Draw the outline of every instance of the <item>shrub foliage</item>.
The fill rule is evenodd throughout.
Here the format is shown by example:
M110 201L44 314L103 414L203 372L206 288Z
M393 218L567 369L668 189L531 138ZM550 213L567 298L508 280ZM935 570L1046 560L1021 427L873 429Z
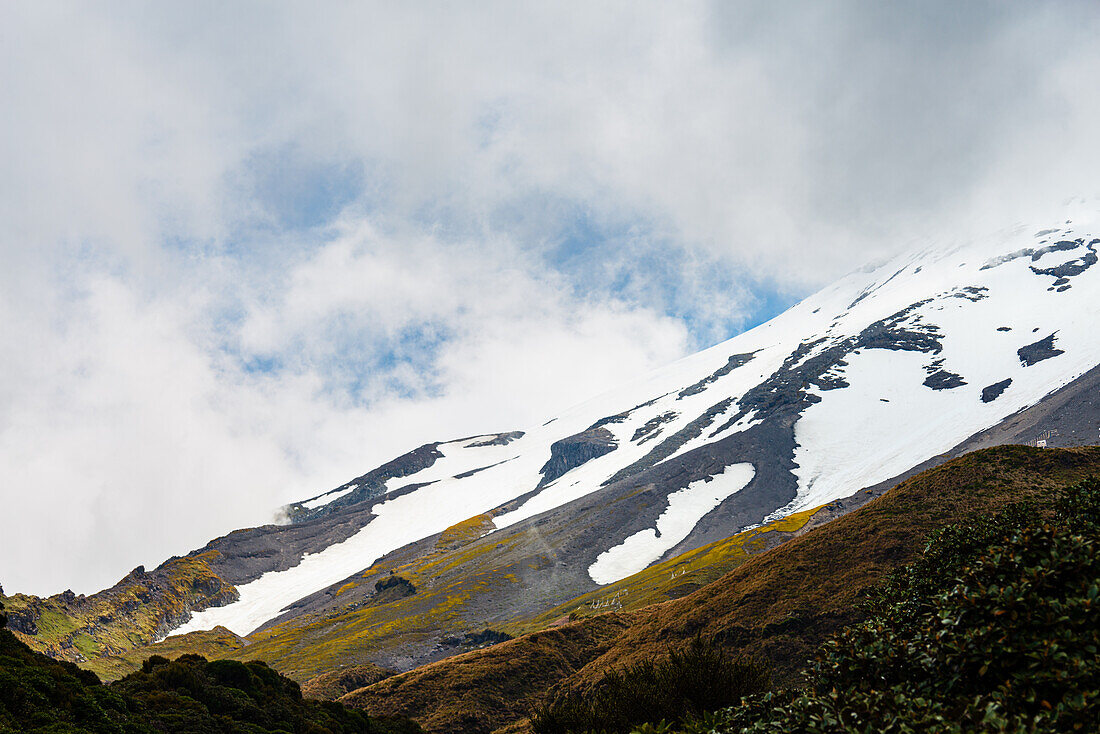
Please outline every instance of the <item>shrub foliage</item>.
M269 732L291 732L295 734L416 734L420 727L406 719L377 719L334 703L303 699L297 683L276 673L262 662L210 661L196 655L186 655L172 661L156 655L144 662L142 670L110 685L103 685L95 675L71 663L54 660L29 649L8 630L0 628L0 734L29 733L159 734L164 732L194 734L259 734Z
M1016 507L1000 516L945 528L933 535L919 560L894 574L866 603L872 619L842 631L823 646L813 667L806 673L804 689L753 697L724 713L718 730L736 732L1012 732L1095 731L1100 717L1100 484L1094 478L1063 490L1053 518L1043 518L1039 507Z

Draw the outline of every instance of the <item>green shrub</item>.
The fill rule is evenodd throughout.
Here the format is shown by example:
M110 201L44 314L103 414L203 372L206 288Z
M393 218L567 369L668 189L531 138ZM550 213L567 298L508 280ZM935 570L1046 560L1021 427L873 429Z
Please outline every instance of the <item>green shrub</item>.
M203 734L285 732L316 734L417 734L421 729L411 720L374 718L336 703L304 700L297 683L278 674L262 662L208 661L198 655L185 655L173 661L157 655L145 661L141 671L105 687L94 674L67 662L57 661L32 651L9 631L0 628L0 733L84 734Z
M739 701L744 696L767 690L770 678L765 669L755 663L731 660L717 647L697 637L682 651L671 650L668 658L659 662L648 661L619 671L610 671L589 693L569 692L556 698L531 716L535 734L555 734L591 732L624 733L641 723L663 720L675 725Z
M113 684L111 688L127 694L140 704L148 717L171 732L242 731L271 732L346 732L419 731L415 724L379 721L339 705L329 706L303 699L298 684L257 661L245 663L227 660L208 662L199 655L183 655L173 661L153 657L143 665L142 671L134 673Z
M951 588L959 577L989 546L1002 541L1032 522L1039 509L1030 503L1015 503L994 516L977 516L966 521L941 528L932 532L917 560L890 573L885 582L870 591L868 597L861 606L864 612L873 618L889 618L896 624L902 624L927 611L935 596Z
M902 572L892 576L868 604L878 612L871 620L844 630L824 645L802 691L786 691L750 698L724 713L715 727L718 731L771 733L788 732L1011 732L1096 731L1100 716L1100 485L1093 479L1063 490L1053 519L1045 523L1038 512L1017 508L997 518L947 528L933 536L920 559Z
M29 732L116 734L143 734L156 731L134 720L133 702L101 684L96 676L68 662L54 660L32 651L8 630L0 628L0 734L21 734Z

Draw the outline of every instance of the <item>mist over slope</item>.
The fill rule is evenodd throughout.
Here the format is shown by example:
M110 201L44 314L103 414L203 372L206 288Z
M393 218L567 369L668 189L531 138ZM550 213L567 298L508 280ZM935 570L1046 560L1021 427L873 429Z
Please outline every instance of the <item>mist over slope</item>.
M1000 233L968 244L933 247L853 272L765 324L521 430L426 443L341 485L283 508L283 523L238 530L148 572L139 567L109 591L87 597L11 597L13 630L49 654L125 672L131 664L125 656L171 634L228 654L245 644L302 679L344 664L374 663L402 671L517 633L582 599L599 609L622 607L622 582L688 552L757 529L760 541L737 547L718 565L725 570L808 526L849 511L905 476L971 449L1003 442L1075 446L1097 443L1100 343L1093 330L1100 317L1100 217ZM661 585L661 594L684 595L694 586Z

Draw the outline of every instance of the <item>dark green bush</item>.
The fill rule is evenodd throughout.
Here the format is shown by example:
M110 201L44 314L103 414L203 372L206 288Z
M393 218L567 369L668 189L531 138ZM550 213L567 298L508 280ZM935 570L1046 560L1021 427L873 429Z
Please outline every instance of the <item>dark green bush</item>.
M947 528L933 536L921 558L901 573L893 575L869 604L878 613L868 622L844 630L826 644L806 677L806 689L753 697L725 713L719 731L774 733L785 732L1026 732L1097 731L1100 720L1100 555L1100 483L1090 479L1061 492L1054 519L1044 522L1039 512L1018 508L997 518Z
M873 618L889 618L896 624L902 624L929 610L934 598L954 585L958 577L992 545L1002 541L1034 521L1038 509L1029 503L1015 503L994 516L978 516L931 532L919 559L892 572L882 584L871 590L863 605L863 611Z
M1100 533L1100 479L1093 477L1066 488L1061 492L1055 506L1059 518L1068 529L1074 532L1093 535Z
M668 658L659 662L648 661L619 671L611 671L588 693L570 692L558 697L532 715L532 724L536 734L555 734L591 732L624 733L643 722L663 720L672 723L681 723L738 701L744 696L767 690L769 683L768 671L755 663L729 660L718 647L696 637L683 651L671 650Z
M207 661L199 655L184 655L173 661L162 658L147 660L142 670L112 684L111 688L127 694L143 706L144 713L169 732L327 732L414 732L420 729L407 720L387 721L370 718L357 711L303 699L298 684L257 661L244 663L230 660Z
M67 662L57 661L30 650L10 632L0 628L0 734L40 732L44 734L92 733L97 734L224 734L280 732L299 734L417 734L421 728L407 719L378 719L336 704L303 699L297 683L278 674L262 662L208 661L198 655L185 655L172 662L157 655L145 661L142 670L106 687L95 675Z
M102 685L95 675L67 662L54 660L32 651L7 630L0 628L0 734L12 734L30 732L116 734L142 734L156 731L134 720L134 702Z

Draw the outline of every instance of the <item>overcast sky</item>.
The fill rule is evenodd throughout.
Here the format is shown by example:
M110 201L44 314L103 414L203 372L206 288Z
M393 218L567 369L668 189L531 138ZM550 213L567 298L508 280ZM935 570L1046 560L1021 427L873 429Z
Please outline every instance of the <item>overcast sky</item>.
M1100 12L1095 2L856 2L300 3L70 3L0 1L0 580L6 592L95 591L142 563L150 566L236 527L264 523L277 505L327 490L424 441L527 427L596 392L761 322L846 271L912 245L1043 217L1070 196L1100 194Z

